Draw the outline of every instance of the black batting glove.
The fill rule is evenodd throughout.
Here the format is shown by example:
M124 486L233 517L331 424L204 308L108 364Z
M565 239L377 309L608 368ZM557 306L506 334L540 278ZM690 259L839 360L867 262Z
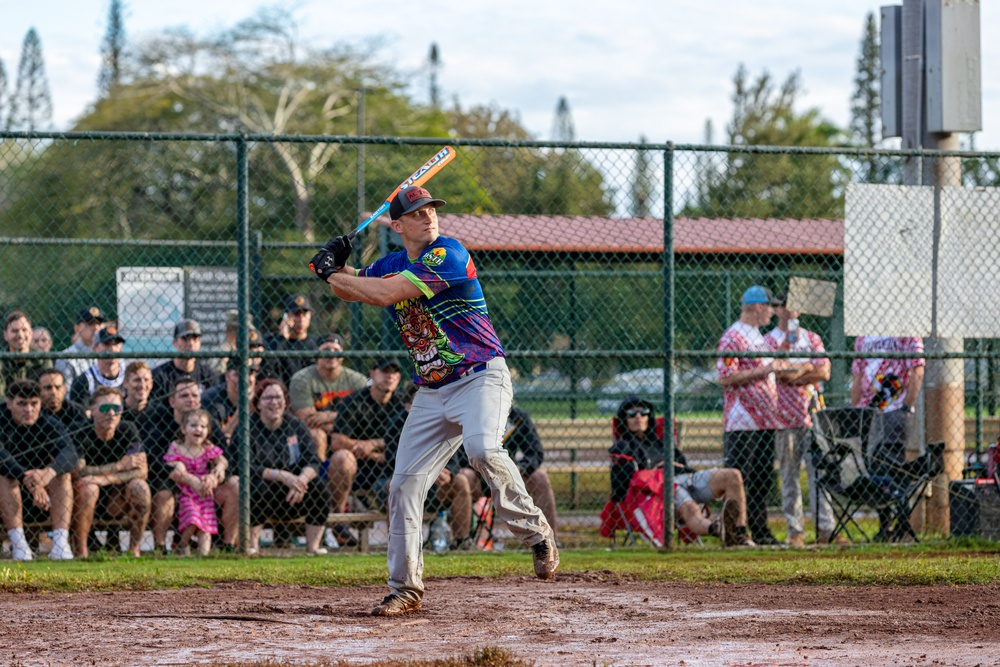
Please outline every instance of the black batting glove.
M320 279L325 282L332 275L338 272L343 266L342 262L338 267L334 255L325 249L317 252L310 261L309 266L310 270Z
M322 250L330 253L334 258L338 268L345 266L350 257L353 247L350 239L348 235L341 235L328 241Z

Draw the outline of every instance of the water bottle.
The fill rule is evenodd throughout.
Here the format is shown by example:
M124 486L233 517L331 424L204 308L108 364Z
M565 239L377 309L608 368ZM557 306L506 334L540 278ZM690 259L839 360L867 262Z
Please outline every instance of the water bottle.
M430 540L432 551L439 554L448 552L452 539L452 532L448 520L448 512L443 510L438 513L437 518L433 520L430 526Z
M799 322L797 318L787 320L787 342L789 346L793 346L798 342Z

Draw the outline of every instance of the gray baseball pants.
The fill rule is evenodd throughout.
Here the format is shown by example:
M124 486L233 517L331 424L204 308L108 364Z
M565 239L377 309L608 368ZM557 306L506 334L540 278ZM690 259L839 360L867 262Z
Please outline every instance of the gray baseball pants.
M803 504L800 480L800 465L805 461L809 486L809 501L814 513L818 507L818 521L816 527L817 535L829 535L836 526L829 500L824 493L817 493L815 470L809 448L812 442L812 432L807 426L775 431L775 445L780 472L783 513L786 519L789 534L803 535L805 529L804 525Z
M498 357L487 362L485 369L468 375L440 388L421 387L415 396L402 432L389 494L388 584L394 594L411 601L421 600L423 593L422 523L425 500L432 485L457 448L464 445L471 465L489 484L497 517L506 523L513 534L529 546L539 543L552 534L550 527L526 490L521 475L501 442L512 400L511 377L504 358Z

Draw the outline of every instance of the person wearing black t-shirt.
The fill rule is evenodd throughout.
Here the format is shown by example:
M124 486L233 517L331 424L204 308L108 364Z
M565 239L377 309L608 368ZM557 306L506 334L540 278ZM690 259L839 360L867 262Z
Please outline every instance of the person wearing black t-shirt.
M54 368L42 370L37 379L39 386L39 394L42 405L42 412L54 418L65 426L71 435L75 430L87 425L88 416L85 405L69 400L67 394L67 386L62 371Z
M265 337L266 349L276 351L316 351L319 346L319 337L309 334L312 312L310 303L306 295L294 294L285 299L281 332ZM260 372L261 379L273 377L279 379L287 387L295 373L315 363L315 358L270 358L264 360Z
M195 379L189 376L181 376L175 381L175 385L168 398L169 407L156 405L144 411L136 421L147 455L149 470L148 480L152 494L151 527L156 548L165 550L166 534L173 524L176 507L176 487L169 477L171 469L163 459L171 442L179 439L181 419L186 412L201 408L201 388ZM218 480L219 484L214 491L214 497L220 509L223 532L223 549L228 550L234 548L238 529L238 477L234 475L224 480ZM229 440L213 418L208 441L227 452Z
M331 500L319 476L322 465L316 454L315 444L306 424L288 412L288 389L278 380L270 377L257 385L252 402L254 413L250 418L250 493L251 549L256 552L263 523L267 520L305 519L307 553L311 555L327 553L320 545ZM240 434L238 430L233 440L233 450L240 451Z
M24 534L23 525L25 510L35 515L46 512L51 519L53 545L49 559L72 560L73 556L68 537L72 504L71 471L76 467L78 458L75 448L64 427L53 418L42 414L37 381L32 380L15 380L5 388L6 405L0 407L0 510L12 547L13 560L30 561L34 555Z
M231 365L224 374L225 383L212 388L205 392L202 397L202 406L220 426L227 438L231 438L238 424L239 368ZM248 371L248 394L252 396L255 389L257 370L251 367Z
M189 376L205 390L216 382L217 376L214 370L201 359L180 356L174 358L152 369L153 383L151 401L166 404L169 393L179 377ZM191 352L199 352L201 348L201 329L199 323L194 320L186 319L180 321L175 325L172 344L179 353Z
M90 406L92 425L76 434L73 439L80 458L74 489L73 529L77 556L84 558L89 555L88 537L99 505L101 514L115 519L127 516L127 525L130 533L129 550L134 557L140 556L141 541L149 519L151 498L150 488L146 480L148 469L146 455L136 426L130 422L122 422L123 396L117 388L99 387L91 397Z

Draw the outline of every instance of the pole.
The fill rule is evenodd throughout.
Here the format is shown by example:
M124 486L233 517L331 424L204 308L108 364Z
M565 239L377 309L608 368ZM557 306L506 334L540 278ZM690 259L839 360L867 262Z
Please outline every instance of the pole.
M249 357L248 315L250 304L249 282L251 278L250 269L247 142L244 136L236 141L237 169L237 260L238 288L237 303L238 307L237 358L229 363L238 363L239 373L239 388L237 433L239 437L238 466L239 482L239 525L238 540L240 552L246 554L250 546L250 504L249 389L248 361Z
M663 519L664 531L663 550L670 551L674 549L674 515L675 511L673 499L674 439L674 406L673 402L674 340L674 298L673 205L673 143L669 142L668 147L664 154L664 193L663 264L663 301L664 323L663 329L664 385L663 399L664 413L664 477L663 495L664 515Z
M366 148L363 143L358 143L357 147L356 196L356 225L368 218L365 212L365 197L366 179L365 168ZM349 304L351 337L350 344L357 349L361 346L361 302L352 302ZM365 136L365 101L366 89L362 86L358 91L357 137ZM354 266L362 266L362 242L359 241L354 249Z

